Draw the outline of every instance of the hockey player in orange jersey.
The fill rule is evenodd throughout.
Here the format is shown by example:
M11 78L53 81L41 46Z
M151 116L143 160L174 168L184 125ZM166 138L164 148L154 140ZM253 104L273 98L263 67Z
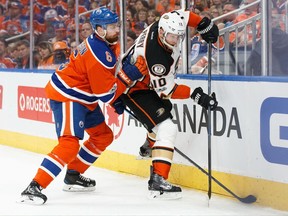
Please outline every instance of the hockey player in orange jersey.
M146 61L149 74L142 79L137 81L120 97L124 105L128 106L137 118L146 128L150 132L156 133L155 142L152 149L152 159L153 171L148 182L148 189L152 198L181 198L181 188L170 184L167 180L169 174L173 156L175 140L177 133L177 127L172 121L171 108L172 110L172 104L169 99L186 99L191 98L200 105L206 109L211 108L211 110L215 109L218 103L216 99L215 93L208 95L204 93L201 87L196 88L192 88L186 85L179 85L175 83L175 76L180 55L180 45L185 33L187 26L196 28L203 39L207 42L215 43L218 38L219 32L218 28L211 20L206 17L203 18L191 12L182 10L176 10L162 15L160 19L149 26L139 35L134 44L126 53L127 57L135 59L139 56L144 56Z
M96 181L81 175L94 163L101 154L113 141L113 134L110 128L105 123L103 114L98 104L99 101L113 105L117 98L127 87L127 82L131 83L140 78L147 72L147 68L143 61L143 57L136 58L133 64L124 60L122 69L118 73L119 80L115 75L117 59L118 37L120 32L117 14L104 7L93 11L90 17L91 24L95 32L82 42L70 56L69 62L61 65L52 76L46 87L47 96L50 100L51 108L53 112L58 139L58 143L50 153L45 157L32 181L29 185L21 194L20 203L44 204L48 198L41 192L43 188L46 188L63 169L67 164L67 170L64 182L64 191L90 191L95 190ZM83 139L84 131L88 133L89 137L80 148L79 141Z

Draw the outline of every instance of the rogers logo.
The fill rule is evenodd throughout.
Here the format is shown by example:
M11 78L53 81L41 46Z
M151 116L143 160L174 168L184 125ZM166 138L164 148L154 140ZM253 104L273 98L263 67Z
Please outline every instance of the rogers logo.
M3 87L4 86L0 85L0 109L2 109L3 93Z
M23 86L19 86L18 89L18 117L21 118L39 121L51 123L53 123L53 119L49 101L45 94L44 88L30 87Z

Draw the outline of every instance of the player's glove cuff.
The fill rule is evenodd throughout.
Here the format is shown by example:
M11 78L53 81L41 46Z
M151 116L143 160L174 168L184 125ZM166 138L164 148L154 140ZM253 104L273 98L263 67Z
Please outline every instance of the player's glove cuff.
M200 21L200 23L198 25L197 30L201 36L207 43L211 42L213 43L217 42L219 34L219 30L217 26L209 18L205 17Z

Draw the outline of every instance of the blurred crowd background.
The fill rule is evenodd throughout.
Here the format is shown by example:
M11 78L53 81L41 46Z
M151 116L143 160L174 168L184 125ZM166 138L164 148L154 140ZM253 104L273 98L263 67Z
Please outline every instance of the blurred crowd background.
M192 0L184 2L180 0L129 0L125 1L97 0L5 0L0 0L0 68L43 69L54 69L62 63L68 60L70 53L87 37L93 32L89 19L90 14L94 9L104 6L117 12L123 22L121 28L125 32L121 45L127 50L143 30L152 23L158 20L163 13L182 8L195 12L201 16L213 19L220 29L220 36L218 42L213 45L213 74L240 75L264 75L287 76L288 72L287 50L288 46L287 25L287 0L268 0L269 4L266 15L269 22L264 25L262 15L263 11L261 0ZM202 74L207 72L207 46L195 29L189 29L184 45L187 49L188 57L179 62L180 66L179 73L190 74ZM270 57L267 71L263 71L262 59L263 47L262 38L263 29L265 25L271 26L269 41L266 46L271 48L269 51ZM121 16L121 11L126 13L123 19Z

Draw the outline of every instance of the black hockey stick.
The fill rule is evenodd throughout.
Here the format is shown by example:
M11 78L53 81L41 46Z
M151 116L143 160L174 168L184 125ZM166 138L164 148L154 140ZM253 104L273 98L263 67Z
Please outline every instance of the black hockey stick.
M212 108L208 107L208 145L208 183L208 196L209 200L210 200L212 193L212 183L211 178L212 174L211 157L211 109ZM212 45L211 40L208 45L208 95L211 95L211 77L212 59Z
M240 201L247 204L253 203L255 202L257 198L256 197L252 195L248 195L247 197L242 198L237 195L234 193L224 185L215 178L212 176L211 175L211 179L221 187L227 192L231 194L234 197ZM191 159L177 148L175 147L174 146L175 151L179 154L186 159L201 171L208 176L209 174L208 172ZM125 107L125 111L130 115L137 120L138 120L137 116Z
M232 196L240 201L240 202L248 204L254 203L257 199L254 195L249 195L245 197L240 197L233 192L224 185L214 177L211 174L210 178L227 192L232 195ZM186 159L201 171L208 176L209 176L209 173L195 162L182 152L178 149L179 148L174 147L174 150L179 154Z

